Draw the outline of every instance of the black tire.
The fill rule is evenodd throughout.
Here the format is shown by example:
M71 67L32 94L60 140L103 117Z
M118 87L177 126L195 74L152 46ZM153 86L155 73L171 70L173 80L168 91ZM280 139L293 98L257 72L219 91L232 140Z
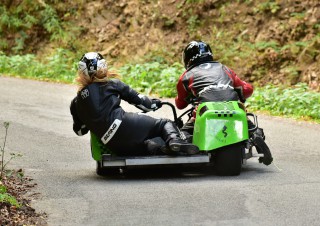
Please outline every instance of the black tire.
M258 153L264 154L264 157L260 157L259 160L259 162L264 164L268 166L269 165L272 163L273 159L272 155L269 148L262 137L258 136L255 136L254 139L254 143Z
M221 148L215 152L214 161L214 167L216 171L217 174L221 176L236 176L240 174L241 173L242 163L242 157L243 145L238 143Z
M119 168L117 167L107 168L103 168L101 165L101 161L97 161L96 164L96 174L100 176L115 175L119 174Z

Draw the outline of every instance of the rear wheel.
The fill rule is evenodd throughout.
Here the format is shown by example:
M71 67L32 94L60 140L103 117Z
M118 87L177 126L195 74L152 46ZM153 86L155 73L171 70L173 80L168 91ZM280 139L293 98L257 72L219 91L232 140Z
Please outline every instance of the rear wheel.
M214 163L214 167L218 175L223 176L236 176L240 174L242 165L242 155L243 145L238 143L221 148L215 152Z

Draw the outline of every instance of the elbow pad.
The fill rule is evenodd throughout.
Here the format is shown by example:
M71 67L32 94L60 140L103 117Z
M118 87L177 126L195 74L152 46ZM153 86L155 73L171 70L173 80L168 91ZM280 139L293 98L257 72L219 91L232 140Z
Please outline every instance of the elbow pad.
M75 125L73 129L74 131L78 136L82 136L88 133L89 130L88 129L85 125L81 125L81 127L77 127L77 129Z

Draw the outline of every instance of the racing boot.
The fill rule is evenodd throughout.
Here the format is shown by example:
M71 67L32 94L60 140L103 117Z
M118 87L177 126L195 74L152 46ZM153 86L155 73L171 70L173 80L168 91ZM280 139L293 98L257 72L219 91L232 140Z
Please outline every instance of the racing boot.
M172 152L180 152L185 153L191 155L195 154L199 152L199 148L197 146L187 142L186 140L181 138L181 133L175 125L170 121L168 121L165 125L163 131L163 137L166 143L166 144Z
M163 140L163 144L155 141L154 139L149 139L145 141L144 142L144 143L146 146L148 153L152 155L176 155L180 154L180 153L172 151L165 143ZM160 139L162 140L161 137Z
M200 151L199 150L197 146L187 142L186 140L182 140L181 138L174 138L169 141L169 146L170 150L176 152L180 152L185 153L191 155L196 154Z
M149 139L145 141L144 142L144 143L146 147L149 154L154 155L162 155L165 153L162 150L163 147L165 147L165 142L159 137L155 138Z
M184 139L185 140L190 143L192 143L193 137L193 135L189 134L189 132L182 130L181 129L181 133L185 136L183 137Z

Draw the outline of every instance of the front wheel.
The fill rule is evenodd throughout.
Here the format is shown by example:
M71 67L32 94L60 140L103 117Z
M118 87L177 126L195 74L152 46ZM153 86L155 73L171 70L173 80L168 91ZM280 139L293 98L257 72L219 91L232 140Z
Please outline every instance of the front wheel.
M236 144L230 145L223 147L218 150L216 150L214 158L214 167L218 175L223 176L236 176L240 174L242 166L242 153L244 146L238 143Z

